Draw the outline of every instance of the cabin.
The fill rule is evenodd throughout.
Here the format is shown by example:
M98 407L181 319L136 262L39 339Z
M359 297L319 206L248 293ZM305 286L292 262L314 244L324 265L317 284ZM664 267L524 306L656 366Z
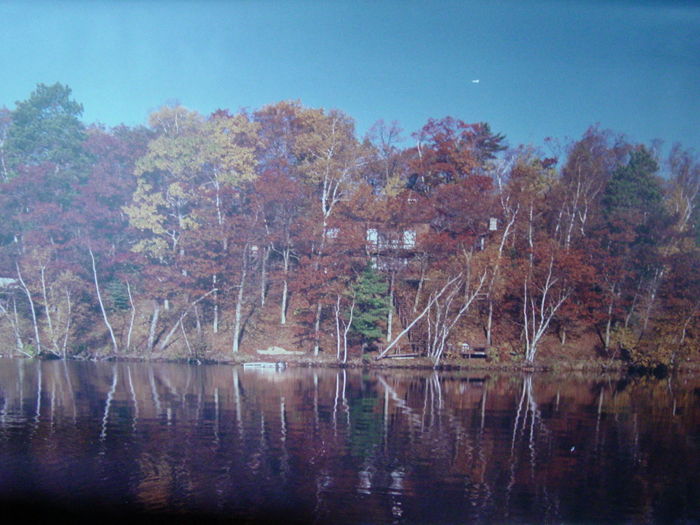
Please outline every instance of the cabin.
M416 253L417 242L420 236L427 232L429 228L429 224L415 224L403 229L393 229L377 224L366 228L365 233L366 251L370 259L371 265L375 268L382 271L396 271L408 266Z
M427 233L431 226L426 223L418 223L404 229L394 230L378 225L373 225L367 228L365 237L367 245L368 255L373 256L388 255L406 257L413 255L416 248L418 237ZM490 217L487 222L483 224L484 230L477 233L476 249L485 250L487 239L499 229L498 218ZM337 229L335 229L333 238L338 235Z
M464 342L459 345L460 355L469 359L487 359L487 351L486 347L480 346L476 346L472 347L469 343Z
M376 227L371 227L366 229L366 240L369 252L381 252L401 250L402 251L411 251L416 247L417 233L417 228L415 227L403 230L393 231Z
M17 286L18 286L18 280L14 278L2 277L0 277L0 289L4 289L13 288Z

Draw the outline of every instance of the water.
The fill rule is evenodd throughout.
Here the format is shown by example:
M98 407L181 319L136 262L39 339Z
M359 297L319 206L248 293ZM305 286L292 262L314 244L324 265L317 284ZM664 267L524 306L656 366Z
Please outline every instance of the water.
M409 371L371 372L318 369L243 369L239 367L128 363L43 362L2 359L0 363L0 503L31 516L41 511L99 520L129 517L203 520L218 519L248 522L352 523L631 522L635 523L700 522L700 380L681 376L669 379L506 374L464 375Z

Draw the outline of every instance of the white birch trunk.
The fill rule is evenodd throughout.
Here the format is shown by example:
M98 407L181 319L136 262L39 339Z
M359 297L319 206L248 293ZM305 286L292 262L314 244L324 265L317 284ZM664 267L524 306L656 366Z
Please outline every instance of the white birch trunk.
M32 297L31 292L27 286L23 278L18 264L16 264L16 268L18 276L21 286L25 293L28 299L32 316L33 328L34 328L35 340L37 348L37 354L40 354L42 350L37 318L35 310L34 302Z
M244 248L243 255L242 269L238 292L234 316L234 325L233 334L232 353L238 353L239 351L241 324L241 317L244 294L244 288L246 283L247 271L247 244Z
M93 252L90 247L88 250L91 258L94 281L96 293L102 314L103 320L109 331L113 347L114 352L118 354L118 346L114 332L110 323L105 309L100 290L97 273L95 260Z
M130 285L128 281L126 283L129 300L131 308L131 313L129 326L127 334L127 340L126 345L128 350L132 349L131 348L131 343L133 328L135 322L136 310L131 291Z
M147 346L149 354L152 353L155 344L156 330L160 313L160 305L158 300L153 300L153 313L151 317L151 321L149 331Z

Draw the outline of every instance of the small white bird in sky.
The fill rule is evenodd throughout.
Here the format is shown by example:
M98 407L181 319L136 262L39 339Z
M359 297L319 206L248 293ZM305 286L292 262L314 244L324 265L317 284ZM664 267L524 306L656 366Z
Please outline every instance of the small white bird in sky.
M473 79L471 82L474 84L476 84L480 83L480 79Z

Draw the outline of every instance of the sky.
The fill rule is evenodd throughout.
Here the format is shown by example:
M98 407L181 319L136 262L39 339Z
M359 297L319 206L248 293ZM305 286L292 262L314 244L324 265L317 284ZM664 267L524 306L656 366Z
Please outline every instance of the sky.
M205 114L220 108L254 110L281 100L300 100L306 107L338 108L353 117L361 137L376 120L398 121L407 140L431 118L450 116L469 122L488 122L493 131L504 133L510 145L528 144L541 147L549 136L562 144L580 137L589 126L598 124L644 144L656 139L700 150L700 1L595 0L431 0L358 0L298 1L266 0L16 1L0 0L0 105L13 110L16 101L27 99L38 83L70 85L74 98L84 106L83 121L111 126L146 124L149 113L168 103L178 103Z

